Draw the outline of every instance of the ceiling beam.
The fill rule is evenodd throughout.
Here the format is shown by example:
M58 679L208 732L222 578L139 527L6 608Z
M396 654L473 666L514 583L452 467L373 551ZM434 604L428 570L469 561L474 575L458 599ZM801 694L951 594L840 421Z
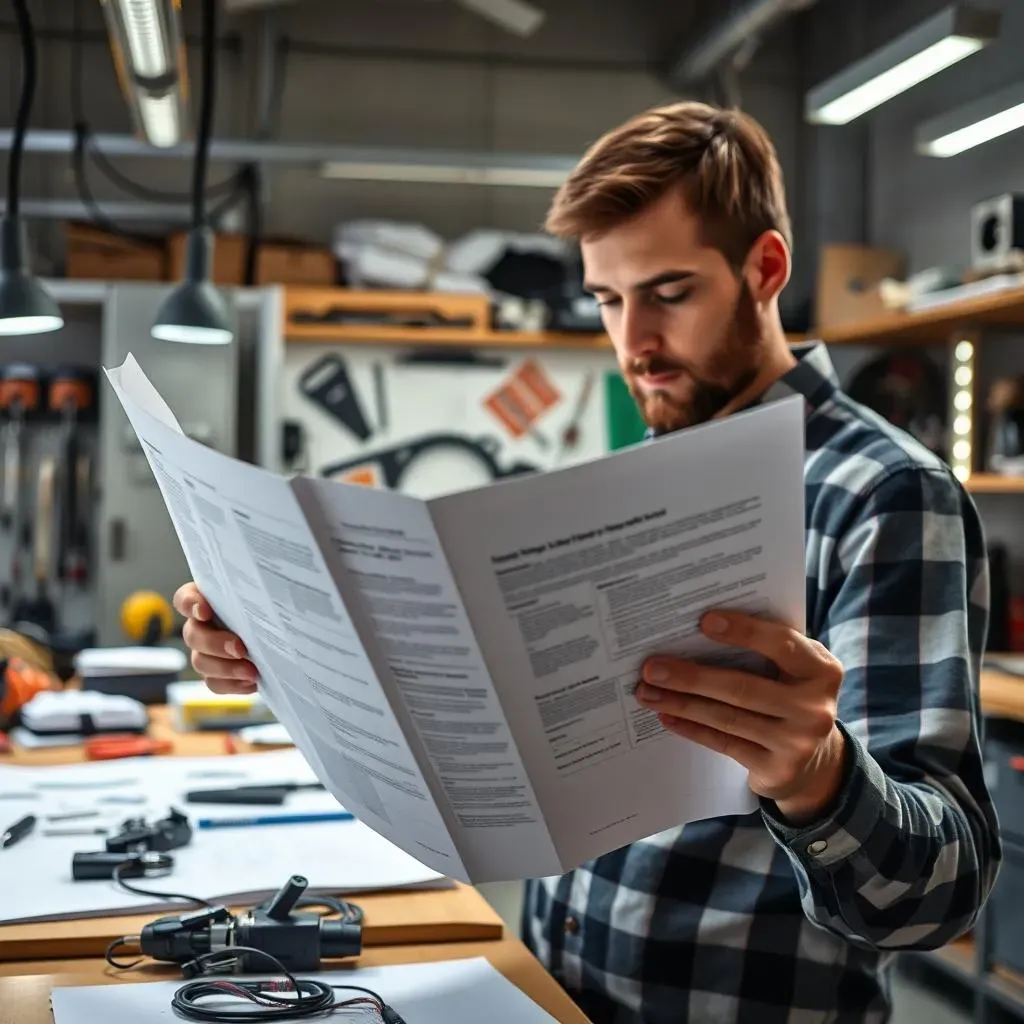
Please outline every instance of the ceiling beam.
M453 150L401 147L360 146L247 139L212 139L210 153L210 160L243 164L256 163L312 167L318 170L325 164L361 166L428 167L444 168L459 167L484 172L522 171L528 173L569 173L579 161L579 155L565 155ZM190 143L158 149L131 135L98 133L91 136L91 144L107 157L160 158L193 159L195 146ZM33 130L26 133L24 152L39 154L67 154L74 151L76 140L75 132L66 130ZM11 149L13 131L0 128L0 152Z
M817 0L743 0L729 13L712 24L708 30L691 45L686 47L670 64L668 79L674 86L688 86L705 79L716 71L738 51L757 39L777 22L796 12L812 6Z

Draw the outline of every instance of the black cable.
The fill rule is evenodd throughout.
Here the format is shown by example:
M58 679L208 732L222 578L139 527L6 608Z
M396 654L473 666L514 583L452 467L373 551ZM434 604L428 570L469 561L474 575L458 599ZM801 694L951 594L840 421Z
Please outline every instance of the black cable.
M9 156L6 216L13 218L20 214L20 175L24 144L37 83L37 56L34 32L27 0L12 0L18 24L22 52L23 70L22 90L16 115L14 134Z
M122 872L129 865L120 863L113 871L113 877L116 884L129 893L164 900L180 900L204 906L211 909L220 905L199 897L185 894L144 889L130 884L123 879Z
M262 175L258 164L252 164L247 167L244 180L246 188L247 210L246 227L247 225L244 283L248 286L256 285L258 252L262 239Z
M192 201L192 225L195 230L206 226L205 189L212 129L213 113L215 105L216 69L215 59L217 20L217 0L203 0L202 15L202 64L200 109L193 172Z
M275 957L261 950L243 946L231 946L219 951L201 954L188 966L200 973L207 969L223 968L234 958L224 959L224 953L243 953L256 954L270 963L288 982L287 989L279 982L218 979L198 979L181 986L172 998L172 1007L177 1015L188 1020L214 1022L218 1024L258 1024L262 1022L302 1020L334 1012L342 1008L367 1004L373 1006L385 1024L404 1024L400 1015L373 990L355 985L330 985L318 980L298 979ZM201 1000L231 995L252 1003L253 1007L232 1011L200 1005ZM353 999L340 1000L335 994L341 990L361 993Z
M86 207L92 222L111 234L136 243L151 244L154 240L150 237L131 231L116 224L105 215L97 203L88 181L85 159L85 150L88 128L79 122L75 127L75 141L72 153L72 167L76 190L80 199Z
M98 146L90 130L86 128L88 153L98 169L114 184L126 192L141 200L160 203L167 202L189 202L192 197L190 192L170 191L152 188L141 184L128 177L114 165ZM208 197L217 197L233 195L241 190L243 171L239 171L223 181L207 186L206 193Z
M128 970L137 966L142 963L145 957L141 956L137 959L127 963L120 961L114 959L114 951L120 946L126 946L130 944L130 937L120 937L111 942L107 947L104 956L104 958L107 964L119 970Z

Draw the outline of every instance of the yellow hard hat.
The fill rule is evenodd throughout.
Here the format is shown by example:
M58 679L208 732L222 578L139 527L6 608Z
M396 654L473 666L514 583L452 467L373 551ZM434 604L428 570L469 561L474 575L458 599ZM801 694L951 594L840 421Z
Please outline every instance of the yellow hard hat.
M171 605L162 595L154 591L135 591L126 598L121 607L121 624L126 635L136 643L150 645L159 643L171 633L174 623L174 617Z

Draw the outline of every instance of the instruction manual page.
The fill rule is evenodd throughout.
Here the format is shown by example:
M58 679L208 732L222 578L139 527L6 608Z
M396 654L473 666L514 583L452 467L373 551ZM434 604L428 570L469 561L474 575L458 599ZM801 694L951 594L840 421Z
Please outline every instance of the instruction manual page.
M698 617L712 606L740 609L804 627L803 400L788 398L583 464L425 501L407 495L321 479L282 477L217 453L187 438L133 358L108 374L156 475L194 577L223 622L247 643L269 704L327 788L361 820L423 863L456 879L477 882L555 875L640 838L701 818L753 812L757 805L741 765L667 732L633 697L643 660L658 653L765 668L699 634Z

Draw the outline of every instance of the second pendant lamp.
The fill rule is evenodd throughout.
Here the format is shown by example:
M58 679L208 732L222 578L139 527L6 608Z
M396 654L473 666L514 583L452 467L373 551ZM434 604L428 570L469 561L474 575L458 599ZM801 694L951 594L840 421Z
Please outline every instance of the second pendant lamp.
M203 0L202 51L202 75L199 122L197 131L192 184L192 223L187 242L185 278L164 302L151 329L152 336L157 339L186 344L221 345L230 343L233 338L229 309L223 295L213 284L210 277L214 239L212 232L206 222L205 200L206 176L215 98L216 0Z

